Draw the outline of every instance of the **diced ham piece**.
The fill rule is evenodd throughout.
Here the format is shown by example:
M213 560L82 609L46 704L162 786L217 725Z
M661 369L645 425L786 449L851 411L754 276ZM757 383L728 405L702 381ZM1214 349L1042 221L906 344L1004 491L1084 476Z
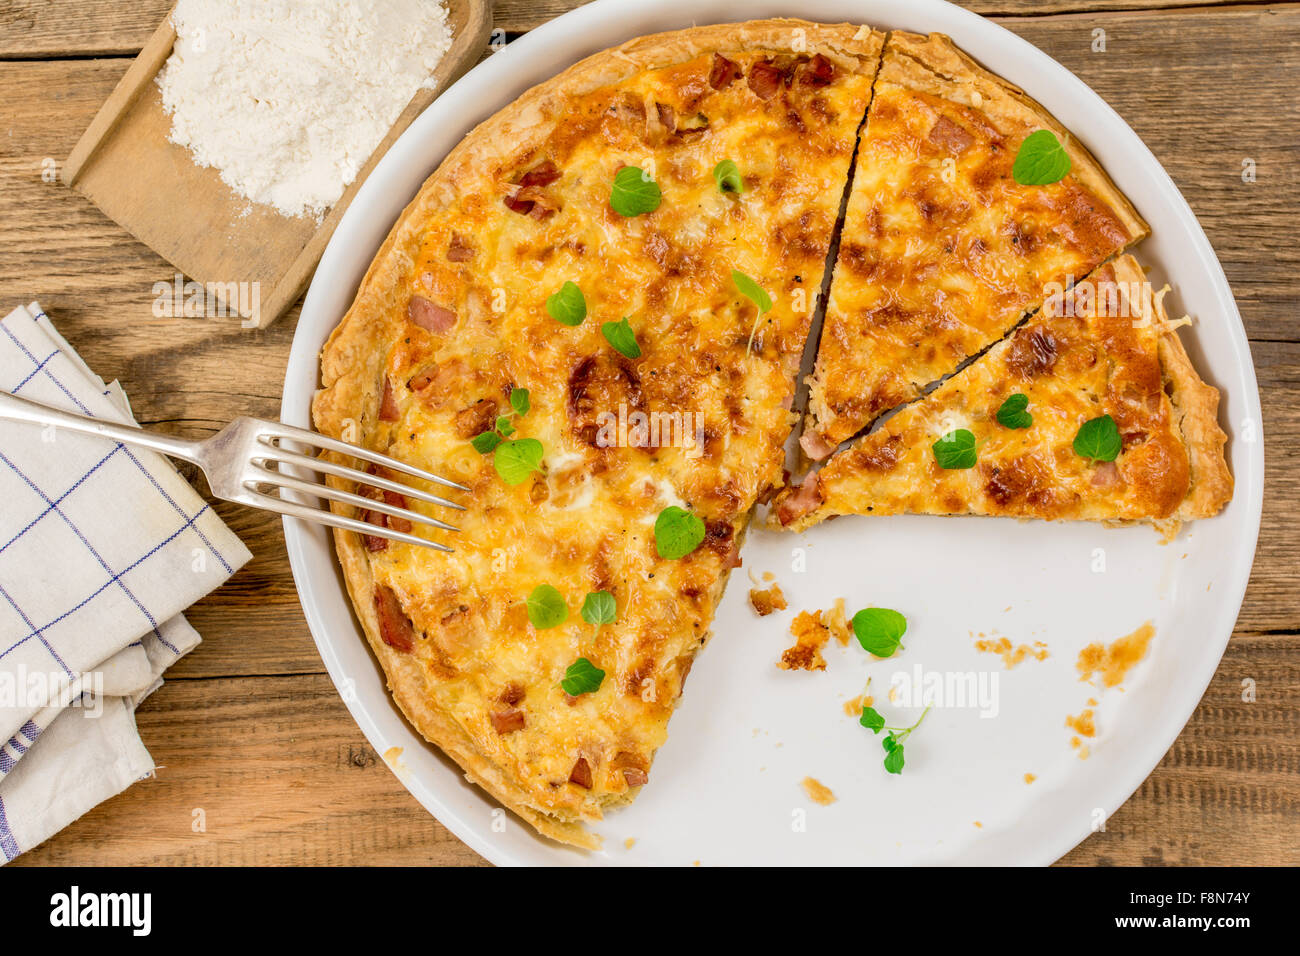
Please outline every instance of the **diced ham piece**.
M801 71L801 80L804 84L821 87L829 85L834 77L834 64L822 54L818 53L814 55Z
M802 485L798 486L791 495L778 506L777 516L782 525L786 525L812 512L822 503L822 496L819 489L818 475L814 473L806 478Z
M379 585L375 591L374 601L379 623L381 638L385 644L401 651L408 652L412 650L415 635L411 621L404 612L397 597L391 589L384 585Z
M450 329L456 324L457 316L455 312L437 304L421 296L411 296L407 311L408 319L414 324L431 332L438 333L444 333Z
M406 533L411 532L411 522L407 519L390 516L381 516L388 527L397 532ZM387 490L381 493L386 504L404 509L408 508L408 503L405 497L399 493Z
M497 733L503 735L523 729L526 723L524 712L516 708L512 708L502 712L491 712L491 720Z
M475 254L473 246L463 237L458 233L453 232L449 244L446 256L449 261L456 262L464 262L472 260Z
M804 452L811 460L818 461L824 459L834 451L834 446L829 444L819 432L804 432L800 438L800 445Z
M523 187L537 186L539 187L549 185L561 178L561 173L554 163L549 160L545 160L524 174L518 184Z
M777 92L783 80L783 71L769 60L763 60L751 65L748 81L749 88L761 99L766 100L771 99Z
M389 422L396 421L400 416L400 412L391 383L385 375L381 400L378 416L380 421Z
M585 758L579 757L573 767L570 776L569 781L585 789L591 790L593 784L593 777L590 765Z
M929 141L951 153L958 154L962 153L974 143L974 138L966 129L944 116L940 116L931 129L928 135Z
M625 781L629 787L643 786L648 783L648 774L643 770L632 768L626 768L623 771Z
M720 54L715 52L713 58L709 79L710 86L715 90L719 90L725 88L742 75L741 71L737 64Z
M1102 490L1113 488L1122 484L1122 478L1115 461L1100 463L1091 480L1091 485Z

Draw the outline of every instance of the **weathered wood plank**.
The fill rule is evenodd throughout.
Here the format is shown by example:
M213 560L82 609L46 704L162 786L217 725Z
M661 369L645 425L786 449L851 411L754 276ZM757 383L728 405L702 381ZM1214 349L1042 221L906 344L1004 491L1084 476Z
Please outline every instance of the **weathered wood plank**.
M0 58L15 59L85 56L135 55L173 5L175 0L140 0L126 5L118 0L6 0L0 6ZM1168 0L962 0L961 5L987 16L1029 16L1082 11L1149 9L1170 5ZM495 25L514 33L532 29L561 14L582 5L578 0L495 0ZM1201 0L1206 8L1242 0Z

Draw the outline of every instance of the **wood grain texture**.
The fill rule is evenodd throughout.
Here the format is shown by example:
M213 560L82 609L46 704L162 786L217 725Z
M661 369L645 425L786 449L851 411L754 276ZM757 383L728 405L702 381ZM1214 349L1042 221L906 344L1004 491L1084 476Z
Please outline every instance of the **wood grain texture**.
M1300 863L1300 745L1300 543L1288 526L1300 500L1300 474L1285 466L1300 435L1300 255L1292 221L1300 202L1300 128L1293 86L1300 77L1300 7L1237 6L1121 13L1096 11L1159 6L1154 2L988 0L972 9L1014 14L1001 21L1075 71L1133 125L1181 187L1224 263L1251 340L1263 405L1267 458L1264 523L1253 574L1233 640L1193 719L1155 772L1106 826L1065 858L1067 864ZM168 683L138 713L142 735L163 770L101 807L17 863L474 863L478 858L430 818L368 747L324 673L297 603L278 520L217 505L256 556L230 583L188 613L206 641L170 673ZM0 0L0 64L0 301L5 308L37 297L96 371L122 380L142 421L187 435L209 434L235 414L275 417L297 310L266 331L244 331L232 320L158 320L151 313L153 282L173 280L174 270L70 190L42 181L43 161L65 156L129 62L101 55L134 54L166 9L166 0ZM497 0L497 24L513 33L575 5L567 0ZM1257 182L1241 183L1241 159L1256 160ZM1107 30L1107 52L1091 52L1092 29ZM192 810L206 810L207 833L192 832ZM1257 686L1256 702L1242 702L1243 679Z

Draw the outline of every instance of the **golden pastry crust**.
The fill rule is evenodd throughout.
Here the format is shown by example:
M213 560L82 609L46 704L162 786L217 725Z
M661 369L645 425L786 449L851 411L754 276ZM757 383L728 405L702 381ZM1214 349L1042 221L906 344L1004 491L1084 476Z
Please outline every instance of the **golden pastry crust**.
M916 398L922 389L998 339L1041 301L1045 284L1079 278L1148 232L1145 224L1085 148L1042 107L1017 88L984 70L943 36L893 32L888 38L858 158L810 395L810 410L802 443L808 456L821 459L891 408ZM1072 170L1061 182L1046 186L1019 186L1012 177L1012 167L1022 139L1037 129L1052 129L1071 156Z
M782 446L793 421L788 407L860 121L867 103L884 36L866 28L780 20L712 26L641 38L589 58L524 95L475 130L445 158L394 226L322 354L322 387L312 410L319 431L372 447L470 485L474 495L453 555L335 534L349 593L398 705L415 727L459 764L470 778L548 837L584 847L598 843L582 824L639 791L710 621L756 499L782 483ZM506 412L512 388L529 388L532 408L511 425L545 447L544 473L510 487L469 441ZM648 444L631 437L606 445L599 416L623 411L699 417L687 447ZM622 164L653 170L664 194L659 210L626 220L609 208L609 182ZM686 558L668 562L655 552L653 521L667 505L686 507L706 521L705 542ZM569 609L565 624L541 631L530 624L523 599L543 582L559 588ZM544 303L568 279L582 287L589 315L579 327L562 326L547 315ZM567 665L581 655L607 672L599 690L570 699L558 686ZM619 619L596 630L577 614L585 593L602 590L615 596ZM612 351L599 328L629 315L643 354L632 360ZM776 302L761 316L730 280L733 267L758 280ZM721 194L709 172L724 157L739 163L747 189L739 196Z
M995 515L1054 520L1147 521L1171 537L1181 520L1216 514L1230 498L1232 482L1223 453L1225 437L1217 423L1218 391L1203 383L1186 358L1176 331L1136 260L1127 254L1100 268L1069 292L1049 299L1042 311L923 399L900 410L879 428L839 453L800 487L783 491L774 504L774 520L797 531L834 515L914 513ZM1076 454L1072 444L1082 423L1110 414L1124 446L1114 462L1095 462ZM959 428L971 432L977 445L977 464L968 468L941 468L933 445ZM1023 429L1001 425L995 414L1013 394L1026 395L1033 424Z

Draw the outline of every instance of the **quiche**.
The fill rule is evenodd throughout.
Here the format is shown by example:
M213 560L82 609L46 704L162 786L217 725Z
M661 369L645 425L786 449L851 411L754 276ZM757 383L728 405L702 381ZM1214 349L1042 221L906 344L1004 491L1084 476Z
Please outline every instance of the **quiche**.
M457 480L471 489L451 554L339 531L336 544L353 604L397 704L413 725L489 793L547 837L587 848L599 843L586 825L645 786L684 681L702 645L755 502L783 486L784 444L797 418L789 408L884 38L867 27L770 20L696 28L640 38L585 59L486 120L448 155L395 224L322 354L322 385L312 409L318 429ZM362 508L363 521L387 520Z
M1223 452L1226 437L1217 422L1219 394L1195 372L1162 303L1164 292L1154 293L1136 259L1127 254L1095 270L1087 279L1049 297L1041 310L1012 334L920 400L901 409L873 431L836 454L796 490L781 492L773 511L781 524L799 531L834 515L915 513L980 515L1151 523L1171 538L1182 520L1214 516L1231 497L1233 482Z
M925 36L896 31L889 35L859 151L810 391L809 414L800 442L809 459L820 460L888 410L917 397L926 386L955 370L961 362L1001 338L1044 298L1046 285L1079 278L1147 233L1147 227L1084 147L1044 109L1017 88L984 70L939 33ZM1051 185L1019 185L1012 170L1025 138L1041 129L1053 133L1071 159L1069 175Z

